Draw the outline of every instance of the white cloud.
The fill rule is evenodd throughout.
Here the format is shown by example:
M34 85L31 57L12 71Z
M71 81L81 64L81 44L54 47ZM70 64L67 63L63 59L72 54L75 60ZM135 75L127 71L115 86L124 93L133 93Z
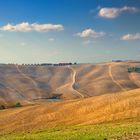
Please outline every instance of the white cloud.
M140 40L140 33L135 33L137 34L127 34L121 37L121 40L126 40L124 41L133 40Z
M55 31L59 31L64 30L64 29L63 25L59 24L40 24L36 23L30 24L27 22L22 22L24 23L15 24L17 25L8 24L1 27L0 26L0 30L5 31L13 31L26 32L33 31L42 32Z
M90 28L89 29L85 29L85 30L79 33L77 33L77 36L79 36L83 38L90 37L96 38L101 37L102 37L106 34L103 32L97 32L94 30Z
M129 12L134 13L139 11L139 9L135 7L131 7L125 6L121 8L100 8L98 15L105 18L109 18L112 19L118 17L121 13L125 12Z

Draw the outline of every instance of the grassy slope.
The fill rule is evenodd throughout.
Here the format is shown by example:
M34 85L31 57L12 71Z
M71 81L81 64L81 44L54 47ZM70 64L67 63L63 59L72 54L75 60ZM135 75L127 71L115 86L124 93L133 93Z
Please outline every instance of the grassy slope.
M49 128L45 130L42 130L34 132L26 133L20 133L4 135L0 135L0 140L103 140L104 138L111 139L111 138L134 132L140 132L140 123L130 122L132 123L125 123L120 122L118 123L109 123L105 124L91 125L77 126L61 127Z
M77 125L78 124L82 125L95 124L112 121L120 120L124 120L129 118L133 118L140 117L140 91L138 88L137 90L133 90L128 92L124 92L115 94L109 94L90 98L86 99L68 101L64 101L52 103L43 103L37 104L33 106L29 106L16 109L10 109L2 111L0 111L0 133L11 132L30 131L34 131L40 129L44 129L52 127Z

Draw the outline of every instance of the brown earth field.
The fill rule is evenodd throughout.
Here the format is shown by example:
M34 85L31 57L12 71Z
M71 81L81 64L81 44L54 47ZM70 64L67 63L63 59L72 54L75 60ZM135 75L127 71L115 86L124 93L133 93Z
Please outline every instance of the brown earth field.
M114 62L95 64L80 64L69 66L30 66L8 65L0 65L0 104L7 106L9 106L14 103L19 102L23 105L23 107L17 108L11 108L0 111L0 134L15 132L32 131L41 129L45 129L49 127L69 126L74 125L85 125L96 124L121 120L127 120L131 119L137 121L135 122L140 122L140 73L128 73L128 67L133 67L135 66L140 67L140 63L133 61L129 61L125 62ZM57 95L61 98L57 101L48 101L48 98L51 98Z

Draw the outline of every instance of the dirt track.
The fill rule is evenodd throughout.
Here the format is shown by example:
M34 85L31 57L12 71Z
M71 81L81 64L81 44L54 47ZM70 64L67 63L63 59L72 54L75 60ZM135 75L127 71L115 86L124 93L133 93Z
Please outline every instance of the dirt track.
M71 87L72 91L81 96L81 98L84 98L84 95L77 91L74 86L75 86L76 80L76 70L74 68L70 67L69 67L72 71L72 80Z
M119 86L122 91L123 91L127 90L118 82L114 79L112 72L112 67L114 66L110 65L109 66L109 75L114 83Z
M22 76L31 81L38 90L37 90L40 95L40 89L38 88L38 84L30 77L25 74L19 69L18 65L16 65L14 66L18 69L17 70Z

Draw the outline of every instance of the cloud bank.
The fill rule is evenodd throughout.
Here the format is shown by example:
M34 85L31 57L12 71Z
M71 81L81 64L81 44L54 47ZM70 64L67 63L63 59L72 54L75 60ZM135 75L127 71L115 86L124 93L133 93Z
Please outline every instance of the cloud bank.
M135 7L131 7L125 6L121 8L100 8L98 15L101 17L112 19L117 17L124 12L126 12L135 13L139 11L139 9Z
M121 40L127 41L132 40L140 40L140 33L135 33L137 34L127 34L123 36L122 36Z
M42 32L55 31L59 31L64 30L64 26L60 24L40 24L36 23L30 24L27 22L23 22L15 25L9 24L8 24L1 27L0 26L0 30L4 31L8 31L15 32L13 31L22 32L27 32L31 31Z
M106 34L103 32L97 32L94 30L90 28L88 29L86 29L81 32L77 33L77 36L79 36L83 38L89 37L96 38L102 37Z

